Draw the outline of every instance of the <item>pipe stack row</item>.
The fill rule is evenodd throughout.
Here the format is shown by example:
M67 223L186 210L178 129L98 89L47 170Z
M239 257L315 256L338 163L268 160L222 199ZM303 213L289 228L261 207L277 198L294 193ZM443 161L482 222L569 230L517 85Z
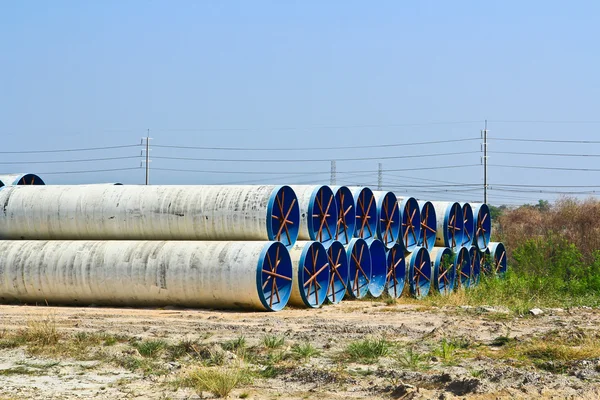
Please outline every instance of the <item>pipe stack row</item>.
M174 305L211 308L237 308L278 311L288 304L301 307L318 307L325 302L338 303L344 298L378 297L385 293L395 298L401 296L408 280L412 296L424 297L436 275L444 284L452 275L443 272L446 264L429 260L429 251L440 245L451 248L455 258L465 250L477 253L488 251L492 261L478 268L501 271L506 269L505 251L501 244L488 244L491 222L489 216L474 220L472 238L482 238L482 245L473 250L463 242L457 218L447 220L441 204L400 197L391 192L375 191L362 187L296 186L187 186L69 185L59 186L17 185L14 179L0 191L0 300L35 303L143 305ZM444 294L448 286L434 284ZM480 205L483 215L488 206Z

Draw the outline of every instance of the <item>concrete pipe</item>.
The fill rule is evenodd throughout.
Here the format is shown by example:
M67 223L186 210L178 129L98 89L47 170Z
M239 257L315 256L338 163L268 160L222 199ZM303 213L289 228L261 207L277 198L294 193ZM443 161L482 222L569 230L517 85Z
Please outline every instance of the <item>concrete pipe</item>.
M386 286L387 265L386 248L380 240L376 239L369 244L369 250L371 261L371 276L368 287L368 291L373 297L377 298L382 295Z
M20 186L6 187L0 190L0 204L4 205L4 212L0 212L0 239L9 239L112 240L116 239L151 240L277 240L290 247L297 239L300 215L296 196L290 186L177 186L111 185L67 186L49 185L40 187Z
M400 237L397 242L403 247L405 252L413 252L418 246L419 240L421 233L421 213L419 205L416 199L412 197L398 197L401 222L400 231Z
M442 295L448 295L452 293L454 289L456 278L456 266L454 262L454 256L450 248L434 247L430 252L432 263L435 289Z
M457 276L456 286L459 288L470 288L474 284L472 280L473 278L473 273L471 270L471 264L469 252L469 249L464 247L460 247L456 253L455 251L455 256L454 261L456 266Z
M470 270L472 274L471 280L475 286L480 283L481 267L481 254L479 250L478 250L476 246L469 247L469 254L471 266Z
M346 250L341 242L337 241L334 241L329 243L326 248L328 260L331 269L329 285L328 286L327 298L328 302L335 304L339 303L344 297L346 293L349 273L348 259L346 254Z
M358 238L353 238L346 247L346 252L349 265L349 275L347 285L348 293L350 297L359 299L364 297L368 291L368 287L371 277L371 258L368 244L365 240Z
M44 181L38 176L34 174L28 173L22 173L20 174L10 174L0 175L0 187L4 186L25 185L45 185Z
M351 187L351 189L356 206L356 223L354 237L363 239L369 242L376 238L377 220L377 209L373 192L368 187Z
M344 186L336 186L331 188L334 193L338 214L336 229L335 239L345 245L347 245L354 236L356 221L356 207L352 193L348 187Z
M485 249L489 245L491 236L492 224L491 214L488 205L484 203L473 204L473 210L475 222L475 231L473 244L481 250Z
M503 243L499 242L490 242L488 247L490 252L490 256L491 266L492 272L498 275L502 275L506 273L507 269L507 256L505 247Z
M408 270L410 294L414 297L418 299L426 297L430 291L431 283L433 279L433 271L431 267L431 261L429 251L423 247L417 247L414 252L406 254L406 261L408 264Z
M428 201L419 202L421 217L421 229L419 237L419 246L424 247L429 250L432 249L435 245L436 238L437 220L435 209L432 203Z
M377 219L376 230L378 238L386 248L390 248L399 240L400 226L401 225L400 216L397 199L394 193L386 191L373 191L377 212Z
M406 264L403 249L398 243L392 249L388 250L386 260L387 267L386 282L386 289L389 296L395 299L400 297L404 290L406 280L407 272Z
M0 241L0 300L7 301L85 305L95 304L129 306L156 306L173 305L208 308L237 308L275 311L283 309L288 301L292 287L292 264L287 249L280 242L209 242L187 241L28 241Z
M320 242L312 241L300 241L288 250L292 263L292 273L293 279L291 296L288 303L293 306L300 307L316 308L322 305L326 298L330 276L330 266L325 248Z
M338 212L334 194L330 187L318 185L293 185L291 187L297 195L300 209L300 226L298 239L303 240L314 240L324 243L335 240Z
M463 240L463 223L462 212L460 204L456 202L444 202L432 201L435 210L437 219L436 238L435 246L442 247L448 247L456 251L460 248Z
M493 269L492 267L491 254L490 250L487 246L485 249L479 251L481 258L481 270L483 274L489 275L491 274Z
M463 238L460 246L470 248L473 243L474 239L474 234L475 230L473 210L469 203L462 203L461 206L463 218Z

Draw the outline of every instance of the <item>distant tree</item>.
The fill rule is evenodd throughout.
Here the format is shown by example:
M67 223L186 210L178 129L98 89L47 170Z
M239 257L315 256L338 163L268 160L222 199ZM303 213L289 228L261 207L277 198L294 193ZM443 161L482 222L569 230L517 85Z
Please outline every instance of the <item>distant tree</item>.
M540 199L535 207L538 208L541 212L545 212L550 210L550 204L548 200L546 200Z
M507 206L505 205L498 206L488 205L489 209L490 209L490 213L492 220L497 220L497 218L501 216L506 209L507 211Z

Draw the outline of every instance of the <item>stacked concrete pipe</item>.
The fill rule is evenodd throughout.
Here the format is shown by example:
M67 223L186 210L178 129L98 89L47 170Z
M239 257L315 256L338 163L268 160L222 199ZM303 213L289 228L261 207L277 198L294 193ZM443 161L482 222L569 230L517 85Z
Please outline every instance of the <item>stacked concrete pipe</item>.
M356 206L356 221L354 237L363 239L368 242L372 241L376 238L377 220L377 209L374 195L371 189L364 187L350 187Z
M400 228L400 236L397 242L402 246L405 252L412 252L418 247L421 234L421 209L416 199L412 197L397 197L399 205L401 223Z
M456 265L454 261L454 256L451 249L446 247L435 247L430 252L433 267L434 287L441 295L447 295L453 292L456 279Z
M389 296L395 299L400 297L403 293L407 276L407 268L403 248L399 244L395 244L391 249L387 251L386 260L387 267L386 280L386 289Z
M328 286L330 281L330 266L325 247L320 242L312 241L298 241L289 250L290 257L292 262L292 274L293 278L292 289L289 304L298 307L316 308L321 306L327 297Z
M418 243L420 247L424 247L429 250L435 246L437 231L437 219L435 209L433 205L430 201L419 201L420 210L421 214L421 230Z
M312 240L326 243L335 240L338 215L337 205L333 191L329 186L321 185L295 185L290 186L297 195L300 209L300 226L298 239L303 240Z
M343 245L347 245L354 236L356 221L356 204L352 193L348 187L344 186L334 186L332 189L334 193L338 214L336 226L335 240L340 241Z
M44 181L36 174L26 173L18 173L16 174L0 174L0 187L6 186L25 185L45 185Z
M346 249L340 241L334 241L327 244L326 250L331 272L330 273L330 279L327 294L327 300L329 303L336 304L342 301L347 291L347 284L349 276L349 270L348 259L346 253Z
M387 259L386 248L381 240L376 239L369 244L369 250L371 261L371 275L368 286L368 291L374 298L380 297L383 293L386 286L387 264Z
M399 239L400 228L401 228L400 212L397 199L393 192L386 191L374 191L377 213L377 226L376 230L378 238L383 244L388 249L394 246Z
M429 252L423 247L417 247L414 251L406 256L406 261L408 264L408 274L410 294L417 299L421 299L427 296L430 290L433 278L433 271Z
M349 273L347 285L347 294L352 298L363 298L368 292L368 288L371 277L371 258L368 244L365 240L358 238L353 238L350 242L346 249L349 267Z
M433 201L432 203L434 207L437 219L436 240L435 245L439 247L449 247L455 251L459 249L463 240L463 221L462 210L460 204L456 202L445 202Z

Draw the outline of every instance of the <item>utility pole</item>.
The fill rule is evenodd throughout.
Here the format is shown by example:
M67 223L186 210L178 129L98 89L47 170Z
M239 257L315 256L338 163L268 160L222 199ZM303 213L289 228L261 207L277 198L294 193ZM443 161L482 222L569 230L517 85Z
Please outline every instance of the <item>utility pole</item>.
M147 131L147 135L145 139L145 185L149 185L149 174L150 170L149 165L150 161L149 156L150 147L149 146L149 140L152 140L149 136L149 128ZM142 138L142 143L144 139L145 138Z
M487 151L487 132L488 134L487 125L487 120L485 120L485 125L484 129L482 133L483 139L483 165L484 183L483 187L484 193L484 203L488 204L487 203L487 192L488 188L487 177L487 164L488 160Z
M336 173L337 175L336 166L336 162L337 161L333 160L331 162L331 167L330 184L332 185L336 185Z
M378 191L380 191L382 190L383 180L383 176L382 163L379 163L378 166Z

